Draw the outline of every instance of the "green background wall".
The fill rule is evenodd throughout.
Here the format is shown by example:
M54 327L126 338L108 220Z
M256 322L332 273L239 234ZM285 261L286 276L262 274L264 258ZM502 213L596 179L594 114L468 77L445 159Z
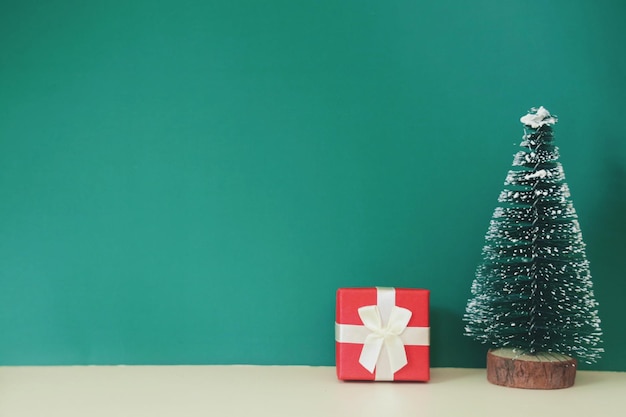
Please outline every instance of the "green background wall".
M492 211L523 132L518 120L530 107L543 105L560 117L555 136L586 241L603 325L606 353L602 361L585 369L626 370L624 319L626 230L626 106L625 3L621 1L221 1L58 1L2 2L0 20L0 364L296 364L329 365L334 364L334 298L337 287L381 285L432 289L432 366L484 367L485 348L462 336L461 319Z

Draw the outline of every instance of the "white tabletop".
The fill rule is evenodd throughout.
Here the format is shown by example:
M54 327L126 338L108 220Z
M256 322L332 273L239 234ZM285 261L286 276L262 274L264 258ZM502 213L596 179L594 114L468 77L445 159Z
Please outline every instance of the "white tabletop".
M519 416L624 416L626 408L626 373L578 371L575 387L561 390L538 391L507 388L491 385L485 380L485 369L433 368L431 381L426 383L341 382L336 379L334 367L278 366L108 366L44 367L0 367L0 417L110 417L263 416L316 417L339 416L482 416L514 417Z

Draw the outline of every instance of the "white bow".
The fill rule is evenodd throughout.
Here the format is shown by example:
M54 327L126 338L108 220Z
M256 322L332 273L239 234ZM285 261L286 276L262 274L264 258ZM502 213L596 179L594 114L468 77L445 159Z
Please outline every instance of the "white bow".
M383 347L385 346L392 374L393 373L405 366L408 362L405 349L404 344L400 336L405 330L412 315L411 311L405 308L393 306L390 312L389 319L385 326L383 327L381 315L378 306L374 305L359 307L358 313L364 325L370 332L365 339L363 348L358 362L371 373L374 371Z

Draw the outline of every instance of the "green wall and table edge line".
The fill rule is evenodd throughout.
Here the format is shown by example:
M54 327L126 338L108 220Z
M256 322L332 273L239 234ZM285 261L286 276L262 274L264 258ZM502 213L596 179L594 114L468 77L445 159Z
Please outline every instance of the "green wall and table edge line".
M560 117L554 133L584 236L602 321L605 355L596 365L581 364L581 369L626 371L623 298L626 294L623 254L626 250L626 152L624 128L626 71L624 18L626 7L621 1L547 1L532 9L527 2L463 1L420 2L338 1L299 2L135 1L84 2L61 0L3 4L0 20L0 365L155 364L334 364L334 301L338 287L384 286L426 288L431 291L431 365L439 367L484 367L486 348L463 336L462 317L491 215L523 133L519 119L530 107L542 105Z

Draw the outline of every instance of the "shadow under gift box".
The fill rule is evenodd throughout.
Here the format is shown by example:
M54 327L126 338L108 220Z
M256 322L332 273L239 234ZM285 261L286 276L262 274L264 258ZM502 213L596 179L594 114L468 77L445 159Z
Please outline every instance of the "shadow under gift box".
M341 380L390 381L426 381L430 380L429 345L429 290L400 288L377 287L375 288L341 288L337 290L336 311L336 363L337 377ZM372 312L378 314L378 323L363 323L367 313L371 317ZM368 359L370 364L375 360L375 369L367 369Z

